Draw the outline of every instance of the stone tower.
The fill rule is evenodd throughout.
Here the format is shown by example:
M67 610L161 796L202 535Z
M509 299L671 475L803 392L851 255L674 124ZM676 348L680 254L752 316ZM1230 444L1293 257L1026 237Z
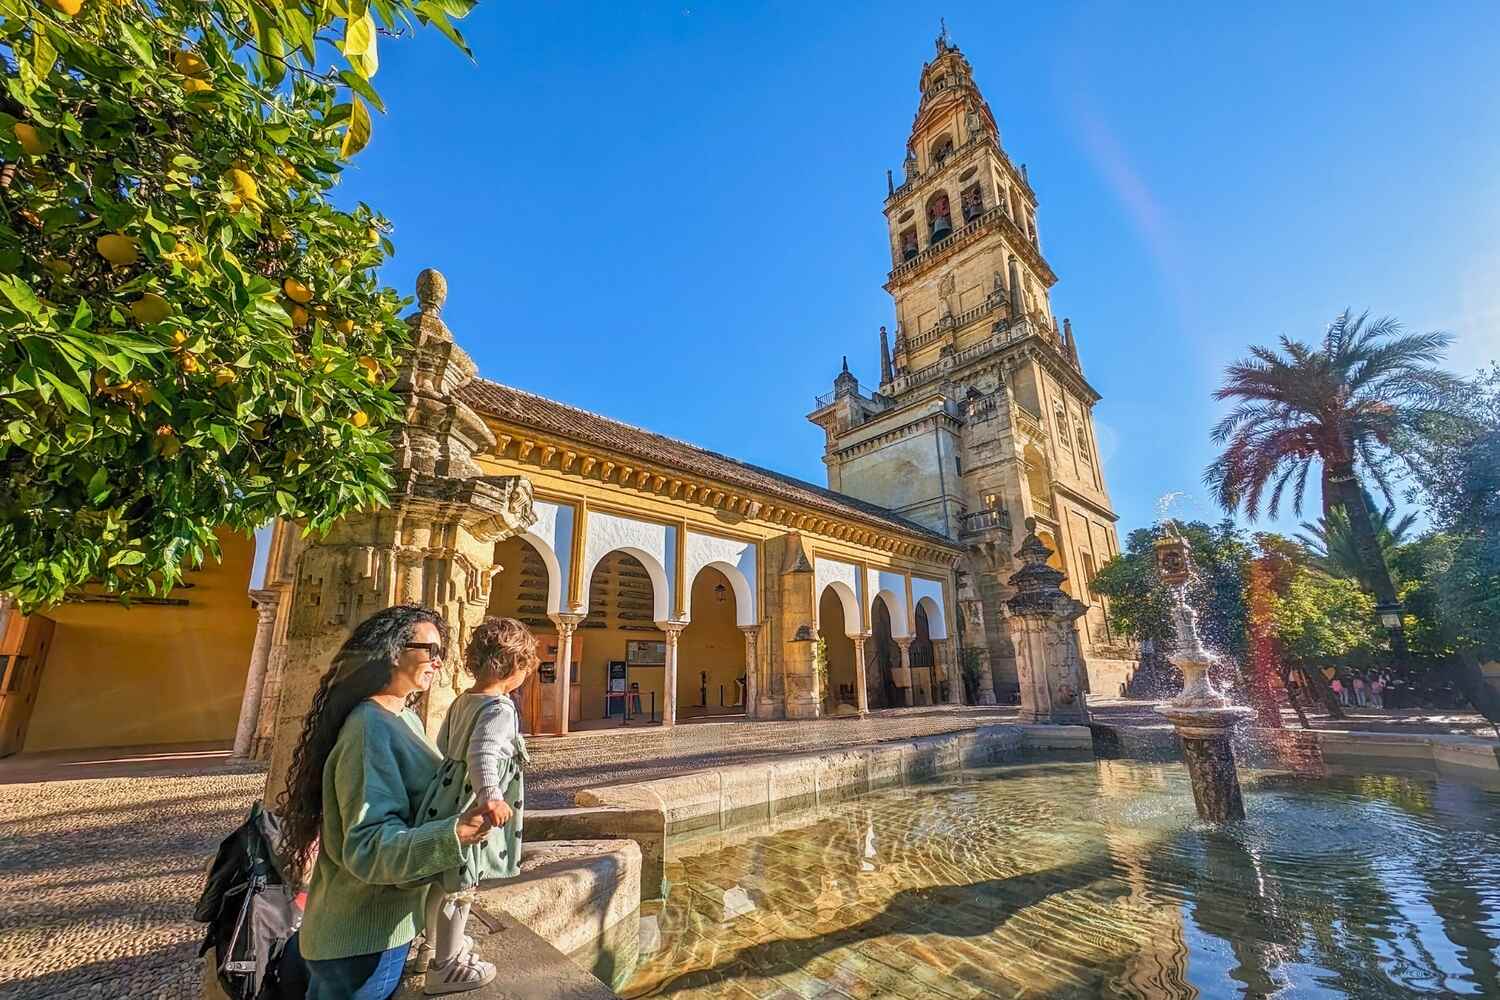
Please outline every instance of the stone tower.
M1038 231L1038 200L1024 165L1016 166L1002 147L999 129L964 56L943 31L920 75L918 108L906 146L902 183L887 174L886 217L892 265L884 286L894 302L893 332L880 328L880 384L867 394L845 369L808 418L826 431L825 462L831 489L880 504L964 543L968 554L958 585L964 645L981 652L981 669L1003 690L1017 680L1007 600L1023 521L1031 518L1055 568L1066 574L1065 590L1089 607L1076 623L1093 693L1115 696L1132 666L1109 632L1107 609L1087 588L1096 570L1119 551L1094 431L1093 406L1101 398L1084 378L1070 322L1055 320L1050 292L1058 279L1042 253Z

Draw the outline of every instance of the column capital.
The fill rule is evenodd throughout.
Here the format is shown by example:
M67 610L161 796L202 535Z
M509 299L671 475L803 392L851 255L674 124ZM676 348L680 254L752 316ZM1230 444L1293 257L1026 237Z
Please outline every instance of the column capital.
M560 612L547 615L549 619L554 623L560 634L572 634L587 615L576 612Z
M745 625L737 626L740 631L745 634L747 638L754 639L758 634L761 628L759 624L754 625Z
M848 635L850 638L862 641L866 641L873 637L874 633L873 630L867 630Z
M669 642L676 642L682 631L688 626L689 622L685 621L672 621L659 621L655 623L656 627L666 634Z
M914 640L915 636L897 637L892 636L893 640L903 652L908 650Z

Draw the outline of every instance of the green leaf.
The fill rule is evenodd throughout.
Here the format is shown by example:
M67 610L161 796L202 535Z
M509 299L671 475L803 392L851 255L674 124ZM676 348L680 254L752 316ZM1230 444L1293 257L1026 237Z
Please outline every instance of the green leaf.
M90 479L87 486L87 490L90 501L96 505L102 503L112 491L108 469L101 466Z
M232 428L222 424L215 423L210 425L209 431L211 435L220 446L223 451L227 453L232 450L236 441L236 434Z
M67 404L74 409L86 415L91 413L87 398L84 394L63 380L51 370L41 369L40 374L55 387L58 393Z
M42 305L28 284L15 275L0 275L0 291L19 310L34 319L40 319L42 315Z
M386 110L382 100L366 78L348 70L341 70L338 75L350 88L363 97L382 113Z
M278 25L273 15L258 4L252 3L249 8L255 25L259 51L258 59L261 75L270 86L274 87L280 84L286 73L285 54L285 45Z
M345 158L353 156L366 146L371 134L371 121L369 112L362 99L357 97L351 102L349 119L340 150L340 155Z
M39 78L44 78L49 74L57 56L57 51L45 31L35 31L33 35L33 47L31 65L33 71Z
M145 554L139 550L131 549L124 549L116 552L110 556L108 563L109 567L137 565L145 561Z
M445 8L446 4L433 0L424 0L413 5L414 9L470 58L474 59L474 54L458 30L451 22Z

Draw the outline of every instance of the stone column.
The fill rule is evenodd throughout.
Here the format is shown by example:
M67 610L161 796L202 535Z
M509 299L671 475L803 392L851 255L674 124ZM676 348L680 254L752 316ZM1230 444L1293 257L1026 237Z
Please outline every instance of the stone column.
M964 705L964 686L962 672L957 656L957 644L953 638L941 640L942 660L950 687L948 704L959 706Z
M899 650L900 658L900 664L893 672L893 679L895 683L904 693L904 697L907 708L915 705L915 690L912 679L910 655L910 648L913 637L892 637Z
M854 651L854 661L856 680L856 703L859 715L863 717L869 714L869 699L867 683L866 650L866 642L874 633L867 631L858 633L852 636Z
M1082 660L1074 623L1088 608L1059 589L1065 574L1046 564L1052 551L1036 536L1034 519L1027 519L1028 534L1017 554L1023 565L1008 581L1017 593L1006 602L1011 612L1021 697L1021 722L1064 724L1086 724L1089 720L1082 680Z
M822 704L814 664L816 637L816 608L813 565L799 533L790 533L783 538L785 545L778 588L780 595L778 610L780 620L773 634L779 636L779 643L773 639L772 655L779 652L782 663L785 719L819 718L822 714Z
M258 618L233 745L232 757L247 758L251 753L265 691L268 665L271 651L276 615L280 594L273 590L260 590L249 593Z
M757 642L759 626L739 626L745 638L745 678L744 705L747 719L757 718L758 677Z
M436 611L450 627L451 645L440 675L417 708L430 734L435 734L461 685L460 662L464 645L487 611L495 543L535 524L530 483L519 476L486 476L474 456L495 447L496 440L485 421L460 398L458 391L474 379L478 369L439 317L447 291L443 275L429 268L417 278L418 311L408 319L412 344L398 372L394 390L405 406L403 421L393 429L394 482L388 509L346 517L305 547L298 559L289 597L284 663L265 799L274 803L282 790L306 712L334 654L357 624L375 612L399 603L420 603Z
M686 626L687 622L665 622L657 624L665 634L664 699L662 714L662 726L668 728L675 726L678 679L677 672L678 644L681 632Z
M573 636L578 625L585 616L580 613L560 613L549 616L558 630L559 641L558 645L557 684L559 701L558 728L558 735L567 735L569 731L570 715L571 658Z

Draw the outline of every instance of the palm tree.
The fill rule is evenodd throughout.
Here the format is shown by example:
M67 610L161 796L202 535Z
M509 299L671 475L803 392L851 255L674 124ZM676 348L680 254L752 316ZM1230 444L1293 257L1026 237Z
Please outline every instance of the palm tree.
M1358 579L1365 588L1373 592L1376 584L1364 578L1364 567L1362 557L1353 537L1348 518L1341 508L1336 508L1316 522L1302 522L1303 532L1296 535L1296 539L1307 549L1313 566L1332 576ZM1393 550L1406 542L1408 534L1417 517L1416 513L1409 513L1392 523L1396 507L1390 503L1382 509L1377 508L1366 490L1364 498L1367 507L1374 511L1374 526L1382 562L1389 567Z
M1236 406L1213 430L1214 441L1226 448L1208 468L1204 478L1226 510L1242 508L1252 521L1264 510L1275 518L1288 485L1294 512L1300 514L1307 480L1315 461L1320 463L1324 519L1338 509L1346 518L1363 579L1369 581L1380 606L1397 605L1392 575L1382 557L1377 534L1360 473L1372 478L1388 502L1394 502L1384 463L1405 453L1422 423L1438 414L1440 394L1451 391L1459 381L1436 366L1451 338L1440 332L1408 334L1389 316L1369 323L1367 313L1354 317L1347 309L1334 320L1317 347L1282 336L1279 350L1252 346L1251 357L1231 364L1215 399L1236 401ZM1404 659L1407 645L1399 627L1392 630L1393 650Z

